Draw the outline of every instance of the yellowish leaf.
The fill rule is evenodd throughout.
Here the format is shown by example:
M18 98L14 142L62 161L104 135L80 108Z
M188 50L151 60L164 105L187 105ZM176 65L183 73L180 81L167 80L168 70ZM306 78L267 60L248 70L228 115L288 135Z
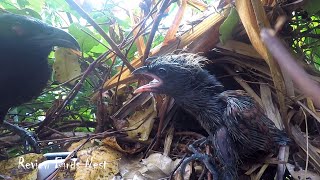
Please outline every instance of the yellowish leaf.
M77 154L79 160L76 169L77 167L76 172L74 176L74 179L112 179L119 171L119 161L122 156L123 155L119 152L109 147L105 146L94 146L96 147L92 147L79 151Z
M128 130L128 135L130 138L137 139L144 141L148 140L149 135L152 129L155 118L157 116L156 105L154 97L151 98L152 104L151 102L150 106L145 109L139 110L141 111L136 111L133 115L128 118L129 127L125 129L133 129L135 130L129 131Z
M45 159L43 155L41 154L29 153L31 154L27 154L23 155L7 160L0 161L0 174L11 178L15 180L16 179L21 179L25 180L32 179L36 180L37 178L38 164L44 161Z
M280 111L283 120L287 119L286 118L286 110L285 99L286 89L283 78L282 74L278 65L269 53L262 41L260 37L260 32L261 28L266 27L270 27L270 24L268 20L265 12L260 0L242 1L244 0L236 0L236 7L241 20L244 27L253 46L268 64L270 69L272 78L276 89L278 90L277 93L279 103ZM284 121L285 126L288 130L288 122Z
M70 49L64 48L60 48L56 50L55 55L55 61L53 67L54 72L54 76L57 81L61 83L68 81L80 75L81 73L80 65L78 61L78 56L71 51ZM73 85L76 81L77 80L74 80L69 83Z
M164 45L168 44L168 42L174 39L177 31L178 31L178 29L184 14L186 9L187 4L187 0L182 0L181 3L181 4L177 13L174 20L167 33L164 39L163 43Z

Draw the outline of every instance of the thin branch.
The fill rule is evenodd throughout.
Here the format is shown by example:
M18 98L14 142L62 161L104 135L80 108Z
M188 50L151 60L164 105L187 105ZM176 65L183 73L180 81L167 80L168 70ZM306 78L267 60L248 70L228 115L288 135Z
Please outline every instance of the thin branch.
M154 37L159 25L164 13L164 12L167 8L170 1L171 0L164 0L158 13L154 23L151 30L149 37L144 54L142 60L142 64L143 62L144 64L145 58L146 60L149 55L151 49L151 45L153 41Z
M119 57L124 63L128 68L131 72L132 70L133 72L134 68L130 63L125 56L121 51L117 45L115 43L107 34L92 18L76 3L72 0L64 0L74 9L85 19L96 29L99 33L109 44Z

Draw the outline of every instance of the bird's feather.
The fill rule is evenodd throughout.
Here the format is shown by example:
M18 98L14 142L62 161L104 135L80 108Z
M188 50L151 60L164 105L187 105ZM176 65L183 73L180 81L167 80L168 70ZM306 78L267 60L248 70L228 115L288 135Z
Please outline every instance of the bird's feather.
M69 34L57 28L51 26L39 20L29 17L8 13L0 15L0 84L0 112L1 110L0 125L3 120L5 112L10 108L29 101L39 95L45 87L50 76L51 71L49 67L47 58L52 49L52 47L56 45L75 49L79 49L79 46L75 39Z

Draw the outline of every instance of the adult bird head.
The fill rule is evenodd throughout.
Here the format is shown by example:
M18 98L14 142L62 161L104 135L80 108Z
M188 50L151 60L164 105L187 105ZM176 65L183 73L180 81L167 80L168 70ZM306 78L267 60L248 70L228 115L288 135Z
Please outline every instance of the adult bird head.
M24 47L29 50L46 49L46 54L50 52L52 47L55 46L70 48L77 50L80 49L79 45L75 39L71 35L64 31L60 29L51 26L37 19L25 16L18 15L9 13L5 13L0 15L0 40L5 42L6 46L10 48L10 45L20 47Z
M135 93L146 92L152 92L170 95L175 98L180 97L185 97L197 95L196 93L208 91L210 93L218 93L222 91L223 87L220 82L217 81L215 77L202 68L202 63L208 60L204 57L196 54L186 53L180 54L169 54L164 56L148 58L146 61L147 65L139 68L132 72L132 74L140 74L148 76L154 79L150 83L142 86L136 89Z
M37 19L9 13L0 14L0 87L0 125L4 116L9 108L16 106L29 101L38 96L46 86L47 82L50 77L51 71L48 65L48 56L54 46L64 47L79 50L80 48L76 40L68 33L60 29L51 26Z

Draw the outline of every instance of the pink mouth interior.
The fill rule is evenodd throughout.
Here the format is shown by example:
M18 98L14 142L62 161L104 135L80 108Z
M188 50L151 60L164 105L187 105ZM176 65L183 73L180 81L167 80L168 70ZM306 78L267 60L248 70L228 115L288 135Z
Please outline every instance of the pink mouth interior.
M161 86L163 82L162 81L160 78L152 74L146 73L147 74L143 74L148 76L154 78L154 79L147 84L141 86L134 91L135 94L143 92L155 92L155 88Z

